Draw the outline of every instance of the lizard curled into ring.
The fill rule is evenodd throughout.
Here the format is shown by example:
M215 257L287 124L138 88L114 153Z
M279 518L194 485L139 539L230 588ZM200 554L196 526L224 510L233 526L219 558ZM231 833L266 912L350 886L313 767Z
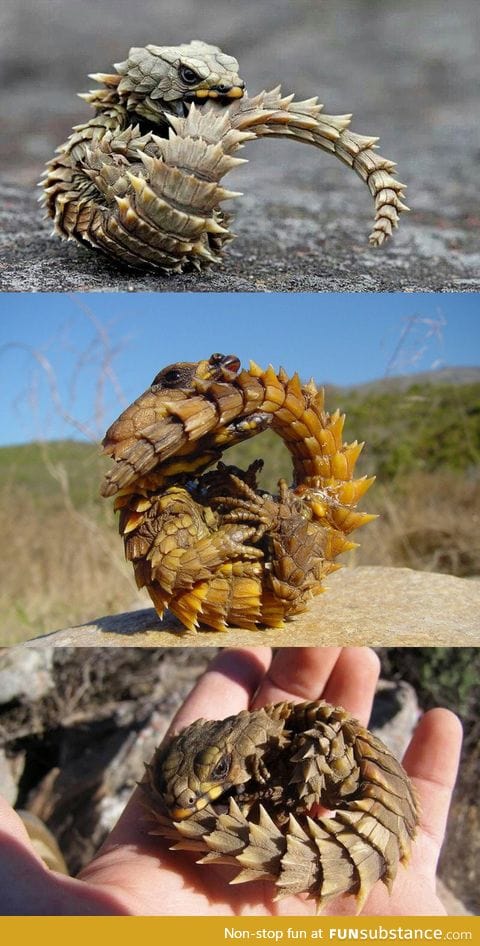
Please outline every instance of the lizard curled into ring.
M230 625L254 629L260 625L276 628L306 609L311 598L324 590L323 579L338 567L336 556L356 545L348 538L351 532L376 517L354 509L373 481L372 477L353 478L354 468L363 443L342 443L343 417L338 410L331 414L324 410L324 397L313 381L303 385L296 373L290 378L282 368L277 374L270 365L265 371L252 361L248 370L242 370L237 356L214 353L208 360L170 365L160 371L149 388L111 425L103 441L104 452L115 460L102 485L103 497L115 496L115 509L120 511L119 528L139 588L146 587L160 617L168 607L191 632L201 624L220 631ZM263 462L257 459L246 471L220 462L216 469L205 472L228 447L247 439L269 427L283 440L293 459L293 486L280 479L278 495L273 496L257 487L257 474Z
M375 137L350 132L351 114L325 115L316 97L297 102L292 95L282 96L280 86L249 98L236 60L216 47L197 40L175 47L149 46L131 49L126 60L115 65L116 73L91 75L102 87L82 96L96 111L90 120L74 127L72 134L49 163L42 186L46 214L54 220L54 233L101 251L123 265L157 270L165 274L201 269L221 261L225 245L233 239L229 214L222 208L225 201L242 195L221 185L222 178L245 160L235 155L246 142L260 138L284 138L314 146L335 156L355 171L366 184L374 201L375 217L369 243L379 247L398 225L399 214L408 209L402 200L404 187L394 176L395 163L377 154Z
M158 748L141 784L147 818L156 822L149 832L174 841L173 850L191 850L204 855L198 863L221 862L242 868L231 883L270 879L276 884L277 898L303 893L316 900L318 909L340 894L354 894L359 911L376 882L381 879L390 891L400 864L408 861L419 818L417 799L406 773L386 746L345 711L322 701L295 704L288 701L218 721L200 719ZM335 814L318 816L319 804Z

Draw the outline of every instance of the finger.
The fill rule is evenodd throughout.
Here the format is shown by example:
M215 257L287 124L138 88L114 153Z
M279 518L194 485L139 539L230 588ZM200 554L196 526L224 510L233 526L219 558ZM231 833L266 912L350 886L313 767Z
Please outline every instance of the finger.
M437 857L443 840L450 802L457 775L462 739L462 728L459 719L447 709L433 709L426 713L419 722L403 760L403 764L407 772L412 779L418 792L421 812L421 828L429 838L433 841Z
M272 651L267 647L224 649L217 655L200 678L172 721L167 735L177 732L202 716L209 719L221 719L235 714L248 707L270 664Z
M368 725L377 684L380 672L380 660L374 651L367 647L351 647L343 649L337 661L327 682L324 693L324 699L333 704L343 707L364 725Z
M0 823L3 833L20 844L28 847L38 860L41 860L34 851L25 827L22 821L15 811L2 795L0 795Z
M218 719L235 714L248 706L264 675L271 659L271 651L268 647L223 649L212 661L205 672L199 679L182 706L174 717L166 734L165 738L181 730L195 720L203 716L210 719ZM129 844L142 839L145 845L145 823L141 789L137 789L133 794L102 850L111 849L119 845Z
M78 884L76 880L49 870L33 846L21 819L4 798L0 796L0 911L1 915L85 915L89 914L117 915L125 912L113 894L96 891Z
M341 648L315 648L294 647L278 649L252 702L253 709L272 703L284 701L314 700L320 698L341 651Z

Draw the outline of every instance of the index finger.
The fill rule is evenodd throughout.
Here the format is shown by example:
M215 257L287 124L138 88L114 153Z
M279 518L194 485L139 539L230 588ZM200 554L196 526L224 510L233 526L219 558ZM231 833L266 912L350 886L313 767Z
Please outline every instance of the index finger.
M254 699L253 708L257 708L266 704L287 701L317 700L321 698L336 706L342 706L365 725L368 723L380 667L379 659L371 649L366 647L294 647L282 648L277 651Z
M248 708L254 695L262 681L271 661L271 649L267 647L231 648L223 650L216 656L199 679L181 707L174 717L167 732L167 737L179 731L201 716L211 719L222 719Z

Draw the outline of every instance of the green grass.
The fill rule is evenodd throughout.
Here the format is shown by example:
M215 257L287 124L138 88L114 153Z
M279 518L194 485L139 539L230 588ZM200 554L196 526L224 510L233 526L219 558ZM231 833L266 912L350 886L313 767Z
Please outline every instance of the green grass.
M1 490L25 491L41 504L52 504L56 506L63 501L63 496L68 495L73 506L78 509L100 503L99 486L103 472L109 464L100 454L99 448L95 445L70 440L48 442L44 444L32 443L24 445L4 447L0 449L0 486Z
M445 648L417 647L382 649L381 654L383 671L387 677L407 681L413 685L419 697L420 703L424 710L437 706L443 706L458 714L463 719L467 740L473 728L478 724L478 703L480 695L480 648Z
M381 478L390 479L417 471L433 472L441 468L463 473L480 464L480 384L453 385L413 384L404 391L371 393L366 396L355 392L342 397L340 407L348 414L345 430L347 438L366 439L368 446L368 456L371 468Z
M384 482L415 472L433 472L442 469L462 473L470 471L480 464L480 383L460 385L413 384L401 391L349 391L327 390L326 405L330 412L337 408L346 413L345 440L366 440L366 448L359 462L359 472L376 473ZM74 441L58 441L0 448L0 485L25 489L40 501L56 502L61 491L61 484L67 484L71 501L76 508L99 503L99 484L109 461L102 457L97 446ZM246 466L259 456L266 459L261 485L271 490L275 489L279 477L290 478L291 466L287 450L278 437L269 430L252 440L231 449L225 454L225 462Z

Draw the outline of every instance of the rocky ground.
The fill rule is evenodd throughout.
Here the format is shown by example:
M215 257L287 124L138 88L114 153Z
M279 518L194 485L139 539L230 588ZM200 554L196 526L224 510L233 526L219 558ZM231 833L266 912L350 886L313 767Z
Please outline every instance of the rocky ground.
M477 187L479 117L476 0L458 0L453 9L448 0L408 0L404 4L339 1L314 5L305 0L274 0L266 6L248 0L234 13L218 0L179 0L174 11L151 0L123 6L120 18L114 1L78 5L69 0L40 0L33 8L29 0L6 0L0 15L0 71L6 107L2 120L3 144L0 151L0 282L3 290L22 291L394 291L477 291L480 287L480 206ZM329 155L284 142L250 142L244 153L250 162L231 177L231 186L246 193L237 203L234 241L221 269L171 278L122 270L83 248L50 239L50 226L41 219L34 185L53 150L88 113L74 93L88 87L87 72L109 69L132 45L176 43L197 36L217 43L238 57L251 93L278 84L304 98L317 93L330 113L354 112L354 131L381 135L381 153L398 161L400 179L407 183L410 208L391 244L381 250L369 248L367 239L372 216L371 196L356 176Z

